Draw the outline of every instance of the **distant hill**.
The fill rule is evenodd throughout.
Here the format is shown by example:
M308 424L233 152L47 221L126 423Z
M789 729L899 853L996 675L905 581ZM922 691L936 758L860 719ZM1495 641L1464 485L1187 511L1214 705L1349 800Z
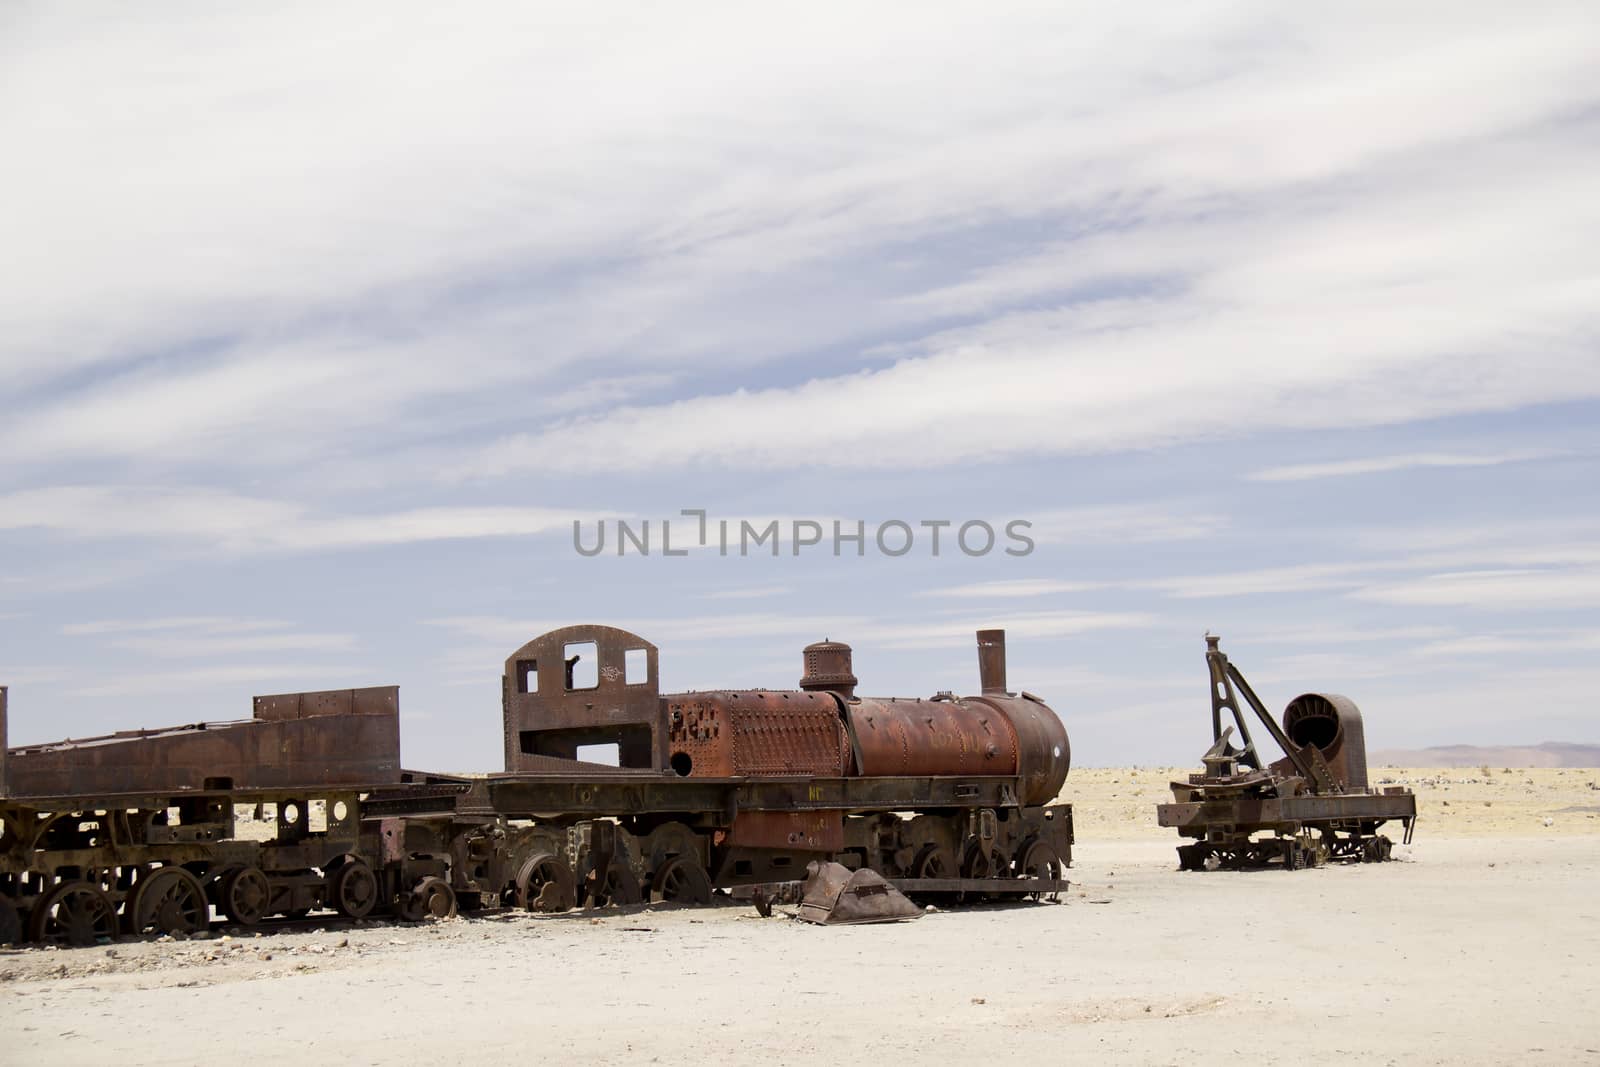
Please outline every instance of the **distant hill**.
M1477 767L1487 765L1493 768L1534 768L1600 767L1600 744L1582 744L1547 742L1532 746L1482 746L1460 745L1439 746L1420 749L1395 749L1379 750L1369 754L1369 766L1426 767Z

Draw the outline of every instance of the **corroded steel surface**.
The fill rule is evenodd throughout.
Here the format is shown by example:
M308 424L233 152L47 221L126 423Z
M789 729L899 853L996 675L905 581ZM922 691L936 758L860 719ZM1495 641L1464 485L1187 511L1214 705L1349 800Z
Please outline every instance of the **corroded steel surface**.
M1020 696L989 695L966 698L966 703L973 707L986 705L1001 714L1015 732L1018 756L1017 774L1022 781L1019 800L1026 805L1042 805L1052 802L1061 791L1069 772L1071 755L1067 732L1059 717L1037 697L1025 692Z
M133 731L10 749L7 774L11 794L17 798L214 789L278 788L287 786L376 785L399 782L398 688L378 688L256 698L256 719Z
M863 699L847 708L862 776L957 776L964 775L1015 776L1018 765L1017 737L1009 719L991 703L950 699Z
M977 639L979 656L980 690L984 695L1007 696L1007 672L1005 631L1001 629L978 630Z
M802 651L803 665L803 675L799 682L800 689L807 691L832 691L847 699L853 698L858 680L853 671L853 653L849 644L824 640L806 646Z
M506 771L538 770L524 755L575 759L580 746L616 744L621 767L663 769L667 768L666 733L662 727L658 682L658 652L654 645L627 631L599 625L578 625L555 630L530 641L508 657L502 679L505 751Z
M1346 789L1360 791L1368 789L1368 780L1363 721L1359 710L1351 699L1335 694L1310 693L1299 696L1289 703L1283 715L1283 730L1298 745L1315 747L1336 780Z
M876 872L866 869L853 871L837 863L817 861L809 864L796 917L809 922L827 925L836 925L901 921L922 917L922 910Z
M847 769L845 734L836 699L826 693L759 691L688 694L667 698L669 764L680 776L723 777L750 776L843 776Z
M733 847L793 850L804 852L835 852L843 850L845 843L841 811L814 811L796 812L774 811L743 811L736 816L724 839L726 844Z

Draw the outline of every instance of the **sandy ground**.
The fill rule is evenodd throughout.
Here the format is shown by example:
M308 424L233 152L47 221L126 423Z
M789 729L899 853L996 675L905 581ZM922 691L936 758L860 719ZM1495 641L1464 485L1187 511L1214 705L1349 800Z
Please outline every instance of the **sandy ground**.
M738 906L703 909L648 908L554 917L513 914L414 926L312 922L258 936L0 953L0 1063L432 1063L460 1060L613 1063L883 1062L988 1063L1019 1057L1039 1062L1232 1063L1241 1057L1411 1063L1600 1062L1600 849L1596 840L1600 771L1382 771L1419 789L1426 820L1397 863L1300 871L1177 873L1172 838L1152 824L1170 772L1162 769L1077 771L1069 782L1080 839L1066 903L937 911L912 924L822 929Z

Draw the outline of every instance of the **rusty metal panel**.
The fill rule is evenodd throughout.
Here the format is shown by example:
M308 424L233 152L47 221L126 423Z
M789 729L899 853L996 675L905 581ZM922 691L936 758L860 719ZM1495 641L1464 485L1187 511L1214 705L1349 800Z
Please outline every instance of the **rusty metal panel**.
M1285 798L1266 798L1243 795L1193 802L1158 804L1158 825L1175 828L1226 825L1240 830L1278 827L1301 823L1400 820L1416 816L1415 794L1400 795L1366 794L1305 795Z
M741 691L691 694L668 698L669 765L681 775L704 777L784 776L841 777L848 766L845 734L837 700L826 692Z
M381 785L400 781L398 695L396 686L346 692L343 700L314 701L307 707L364 708L295 718L269 718L136 731L13 749L9 754L11 787L16 795L32 797L231 788L235 789ZM281 714L293 701L283 696L271 699L272 710Z
M903 921L920 918L924 912L878 873L867 869L852 871L840 864L815 861L810 865L802 890L803 896L796 915L799 919L819 924L836 925Z
M1010 720L988 701L875 699L865 698L848 706L849 721L860 762L858 773L867 777L906 776L1016 775L1018 767L1018 739Z
M1060 719L1048 706L1030 694L1024 693L1021 698L1002 695L989 695L966 698L965 703L975 709L987 705L1004 718L1015 734L1017 745L1017 773L1021 780L1021 802L1026 805L1044 805L1054 800L1061 791L1070 768L1070 746L1066 730Z
M851 647L845 643L826 640L808 645L802 650L803 674L798 686L804 691L832 691L847 699L852 699L858 680L853 672Z
M360 689L325 691L259 696L253 698L254 718L263 721L278 721L329 715L367 714L372 715L397 715L398 687L372 687Z
M985 696L1007 696L1007 670L1005 632L1002 628L977 631L979 657L980 689Z
M528 642L506 659L502 683L507 773L537 770L535 756L574 759L578 746L616 742L620 758L623 767L667 768L666 736L662 728L657 647L639 636L617 628L597 625L576 625L552 631ZM593 643L593 660L572 662L567 647ZM644 678L630 681L628 673L630 651L642 665Z
M727 832L725 843L733 847L777 849L834 853L844 849L845 842L842 811L743 811L738 814Z
M1295 744L1315 748L1326 763L1334 779L1347 789L1364 792L1368 787L1368 773L1364 740L1364 727L1359 709L1349 698L1335 694L1307 693L1296 698L1288 704L1283 715L1283 730Z

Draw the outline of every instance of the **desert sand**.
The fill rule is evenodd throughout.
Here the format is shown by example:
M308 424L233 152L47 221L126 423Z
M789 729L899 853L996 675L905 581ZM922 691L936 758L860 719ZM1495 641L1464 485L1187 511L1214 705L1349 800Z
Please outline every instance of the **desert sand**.
M897 926L819 928L737 905L700 909L647 907L553 916L506 913L413 926L314 920L266 933L67 950L23 949L0 953L0 1061L8 1063L407 1063L540 1061L561 1063L1040 1062L1227 1063L1252 1059L1403 1063L1600 1063L1600 771L1573 769L1377 770L1375 777L1413 785L1423 814L1414 842L1388 864L1287 871L1178 873L1171 834L1155 826L1153 808L1182 769L1075 770L1063 798L1074 802L1077 836L1071 888L1062 902L942 910Z

